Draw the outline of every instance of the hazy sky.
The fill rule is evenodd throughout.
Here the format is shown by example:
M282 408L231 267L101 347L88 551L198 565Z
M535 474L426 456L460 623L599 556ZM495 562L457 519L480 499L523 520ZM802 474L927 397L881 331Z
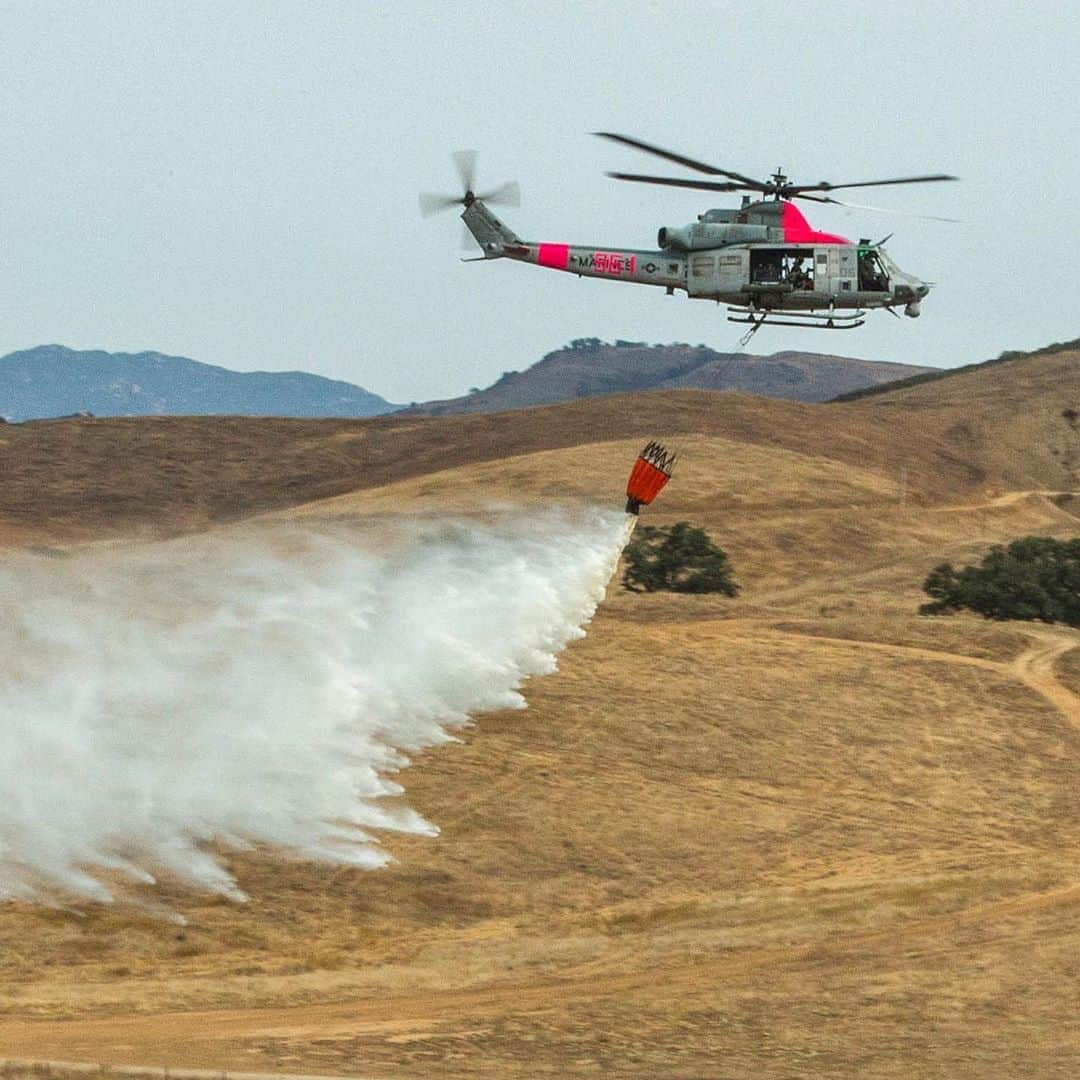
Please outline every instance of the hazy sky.
M765 177L780 163L795 180L847 181L944 170L964 182L855 192L854 201L964 219L954 226L804 204L814 225L856 238L897 233L887 246L901 267L937 284L917 321L876 313L864 329L843 335L796 329L762 330L752 346L759 353L794 347L946 367L1078 335L1077 209L1080 16L1067 3L733 4L616 2L459 4L383 3L89 3L0 3L0 116L7 149L0 164L0 258L4 267L0 352L42 343L131 351L154 349L243 370L301 368L359 383L397 402L456 395L582 335L735 348L740 332L715 305L652 289L587 280L507 262L462 265L456 215L420 220L417 192L453 190L452 149L480 151L480 185L519 179L524 203L505 217L527 239L650 247L660 224L683 224L710 205L735 205L738 198L618 184L603 170L658 171L662 163L589 136L599 129L630 133L738 171Z

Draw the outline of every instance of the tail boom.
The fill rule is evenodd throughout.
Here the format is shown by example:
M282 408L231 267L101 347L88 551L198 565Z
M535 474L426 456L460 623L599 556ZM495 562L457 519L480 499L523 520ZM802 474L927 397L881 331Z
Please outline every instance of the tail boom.
M507 258L578 275L669 287L686 288L687 268L685 257L664 251L648 250L604 249L593 246L580 246L558 243L539 243L523 241L511 230L496 218L479 199L467 206L461 217L487 258Z

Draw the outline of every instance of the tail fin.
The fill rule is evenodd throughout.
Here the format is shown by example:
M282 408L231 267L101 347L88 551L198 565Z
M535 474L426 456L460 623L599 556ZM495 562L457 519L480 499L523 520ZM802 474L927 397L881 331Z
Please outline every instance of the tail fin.
M461 216L463 221L482 250L485 258L498 258L505 254L506 246L522 245L522 241L510 228L502 223L487 207L480 199L474 199L467 206Z

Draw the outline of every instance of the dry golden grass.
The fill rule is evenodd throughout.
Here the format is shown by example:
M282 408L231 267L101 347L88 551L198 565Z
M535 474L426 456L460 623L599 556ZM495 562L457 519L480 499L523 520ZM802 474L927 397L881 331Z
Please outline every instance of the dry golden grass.
M1057 674L1060 680L1076 694L1080 696L1080 650L1074 650L1063 655L1057 662Z
M1061 414L1076 404L1080 353L1040 356L852 404L814 406L725 393L685 391L610 396L521 412L438 418L386 417L369 420L302 420L231 417L169 417L42 422L6 426L0 440L0 538L66 540L137 534L159 536L239 520L245 516L481 462L592 443L651 438L701 436L825 459L897 481L903 468L913 500L952 499L961 492L990 492L1023 489L1074 491L1080 471L1080 434Z
M978 383L955 400L807 407L679 395L649 395L666 422L648 431L684 443L685 464L646 520L704 523L732 556L743 591L738 599L627 594L614 584L587 637L566 651L557 674L528 684L529 710L485 715L456 743L421 756L403 777L410 803L443 829L438 839L391 838L397 864L368 874L289 861L272 851L223 854L252 900L240 906L167 886L144 895L188 917L186 929L129 906L0 910L0 1055L384 1077L672 1076L1073 1076L1080 1067L1080 1030L1075 1021L1080 945L1080 806L1076 799L1080 729L1080 631L915 616L925 571L945 557L959 563L1023 532L1076 535L1075 505L1033 490L1076 490L1075 468L1043 446L1002 464L988 434L1028 394L1027 431L1053 432L1053 392L1074 392L1077 377L1054 367L1021 371L1021 389ZM369 533L418 513L484 513L488 502L533 506L554 497L615 502L640 435L617 427L644 406L625 398L537 412L544 424L467 417L481 446L435 445L460 427L414 428L395 421L362 429L374 456L352 456L359 425L264 428L231 420L202 447L188 443L189 489L219 508L229 500L208 459L231 437L247 448L220 475L250 483L248 509L276 510L339 483L340 497L305 507L297 516L362 522ZM136 526L175 532L205 522L193 499L143 480L149 509ZM25 490L21 529L59 536ZM964 411L976 437L968 459L945 431ZM329 459L342 471L306 490L296 476ZM85 504L78 528L97 536L117 523ZM902 501L894 450L910 450L909 497ZM274 489L272 444L287 482ZM172 427L194 441L214 429ZM343 493L363 473L364 495Z

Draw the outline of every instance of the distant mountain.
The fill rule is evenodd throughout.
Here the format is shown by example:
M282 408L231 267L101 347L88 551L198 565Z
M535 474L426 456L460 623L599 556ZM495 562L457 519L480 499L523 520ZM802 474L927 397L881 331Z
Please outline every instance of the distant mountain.
M349 383L302 372L237 372L185 358L150 352L132 354L74 350L58 345L48 345L15 352L0 358L0 416L15 421L87 412L100 416L232 414L307 417L366 417L384 414L400 408L376 394Z
M764 356L719 353L703 345L651 345L627 342L610 344L594 339L580 339L548 355L523 372L507 372L490 387L464 397L416 405L409 411L429 415L489 412L565 402L597 395L646 390L685 389L730 390L805 402L823 402L853 390L914 376L934 369L919 366L861 360L831 355L786 351Z

